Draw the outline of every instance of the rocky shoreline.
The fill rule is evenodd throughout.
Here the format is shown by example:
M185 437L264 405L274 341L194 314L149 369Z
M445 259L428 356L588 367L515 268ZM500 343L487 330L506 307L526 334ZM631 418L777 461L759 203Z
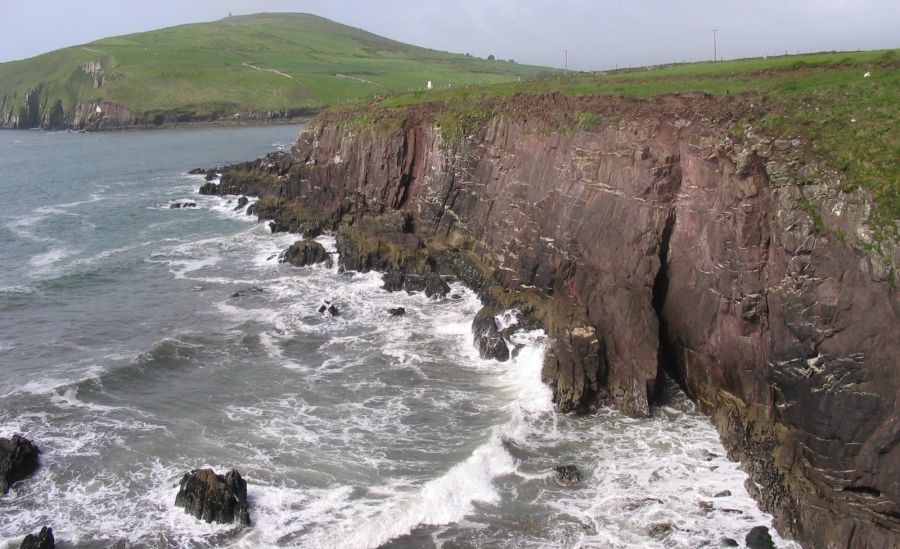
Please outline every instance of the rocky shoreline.
M663 372L673 376L713 420L731 457L743 461L753 480L747 488L776 520L779 530L810 546L893 548L900 540L900 433L896 428L900 327L892 259L871 252L871 235L865 225L868 196L840 192L841 175L802 155L797 140L756 135L751 126L735 137L728 128L759 115L748 100L687 94L646 101L608 98L576 99L557 96L519 96L490 105L490 117L458 121L464 132L439 126L439 105L422 105L388 113L332 112L322 114L291 150L222 170L221 182L206 184L201 193L259 196L255 213L276 231L311 235L334 232L344 269L384 271L388 289L419 288L448 276L460 279L480 295L486 307L522 310L522 321L543 327L554 341L545 358L543 376L553 389L557 410L586 412L609 404L637 417L649 414ZM566 129L573 112L594 112L599 122L590 128ZM489 357L500 334L485 324L476 343Z
M301 123L318 113L320 109L304 108L258 113L250 112L231 114L220 112L204 114L186 110L136 112L124 105L106 101L78 104L66 110L61 101L49 105L44 86L39 84L26 96L21 104L15 104L0 95L0 129L33 129L87 131L119 131L180 128L189 127L289 124Z

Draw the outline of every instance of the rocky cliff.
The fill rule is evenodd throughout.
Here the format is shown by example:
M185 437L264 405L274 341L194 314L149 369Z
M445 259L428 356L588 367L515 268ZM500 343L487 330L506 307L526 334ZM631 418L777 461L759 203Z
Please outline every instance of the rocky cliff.
M547 330L553 341L543 369L561 411L584 411L609 403L632 415L649 415L662 372L670 373L713 419L731 456L744 462L753 479L748 488L786 531L811 547L896 547L900 542L900 378L900 330L894 256L874 252L866 218L870 205L866 195L840 192L842 175L806 155L801 140L760 137L747 123L762 115L749 99L689 95L643 100L522 95L450 114L445 106L421 105L398 111L326 113L302 134L292 153L228 169L219 186L208 185L204 192L260 194L259 216L273 221L273 229L300 232L336 231L346 267L389 271L391 277L435 273L460 276L493 307L517 307Z
M308 117L316 112L311 109L293 109L260 113L248 112L238 114L221 112L206 114L199 114L188 109L182 109L136 112L127 106L108 101L98 100L66 106L61 99L52 99L45 84L38 84L21 100L0 94L0 129L30 129L39 128L49 130L67 129L78 130L109 130L135 128L149 128L165 126L197 124L219 124L264 123ZM95 88L102 85L104 75L89 63L84 70L93 78Z

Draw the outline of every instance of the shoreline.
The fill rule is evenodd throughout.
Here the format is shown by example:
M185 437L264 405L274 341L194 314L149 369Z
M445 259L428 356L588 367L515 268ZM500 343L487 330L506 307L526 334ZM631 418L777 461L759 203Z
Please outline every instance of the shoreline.
M93 128L76 129L70 128L63 128L51 129L38 127L34 128L14 128L0 127L0 131L21 132L32 131L81 133L114 132L146 131L213 127L217 128L226 127L246 127L306 124L315 117L316 113L310 115L287 118L243 120L233 120L221 119L204 121L165 123L158 125L153 124L149 125L139 124Z

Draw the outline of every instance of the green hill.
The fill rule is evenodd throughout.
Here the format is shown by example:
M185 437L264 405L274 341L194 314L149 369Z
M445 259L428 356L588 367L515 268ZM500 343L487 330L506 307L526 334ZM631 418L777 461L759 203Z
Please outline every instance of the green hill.
M150 124L234 118L253 119L294 115L332 105L369 99L389 92L423 89L429 80L437 87L510 82L550 73L550 69L436 51L404 44L309 14L257 14L109 38L48 53L29 59L0 64L0 127L78 127L108 125Z

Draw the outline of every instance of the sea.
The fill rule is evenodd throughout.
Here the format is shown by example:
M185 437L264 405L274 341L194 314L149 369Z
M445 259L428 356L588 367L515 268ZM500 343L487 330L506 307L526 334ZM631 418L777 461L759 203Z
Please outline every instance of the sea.
M520 350L509 363L482 360L472 345L471 322L481 305L476 294L457 283L446 299L383 291L380 273L341 272L323 265L301 268L279 262L279 255L300 236L273 233L230 198L198 195L204 177L186 174L190 169L246 161L292 145L301 129L298 125L95 133L0 130L0 436L25 435L42 449L40 470L0 498L0 547L17 547L25 535L50 525L60 547L544 548L718 547L729 538L742 545L750 528L773 523L746 492L747 475L726 454L710 421L671 383L669 400L647 419L632 419L608 408L586 416L555 413L550 390L540 380L542 358L550 342L541 331L520 331L513 337ZM236 467L248 483L252 527L204 523L174 505L180 479L189 470L209 467L221 473ZM584 478L574 485L561 484L553 467L575 464ZM338 306L339 316L318 312L326 299ZM317 238L337 259L333 235ZM407 314L393 318L386 310L403 306ZM778 547L796 547L771 531ZM506 326L515 321L514 311L497 319Z

